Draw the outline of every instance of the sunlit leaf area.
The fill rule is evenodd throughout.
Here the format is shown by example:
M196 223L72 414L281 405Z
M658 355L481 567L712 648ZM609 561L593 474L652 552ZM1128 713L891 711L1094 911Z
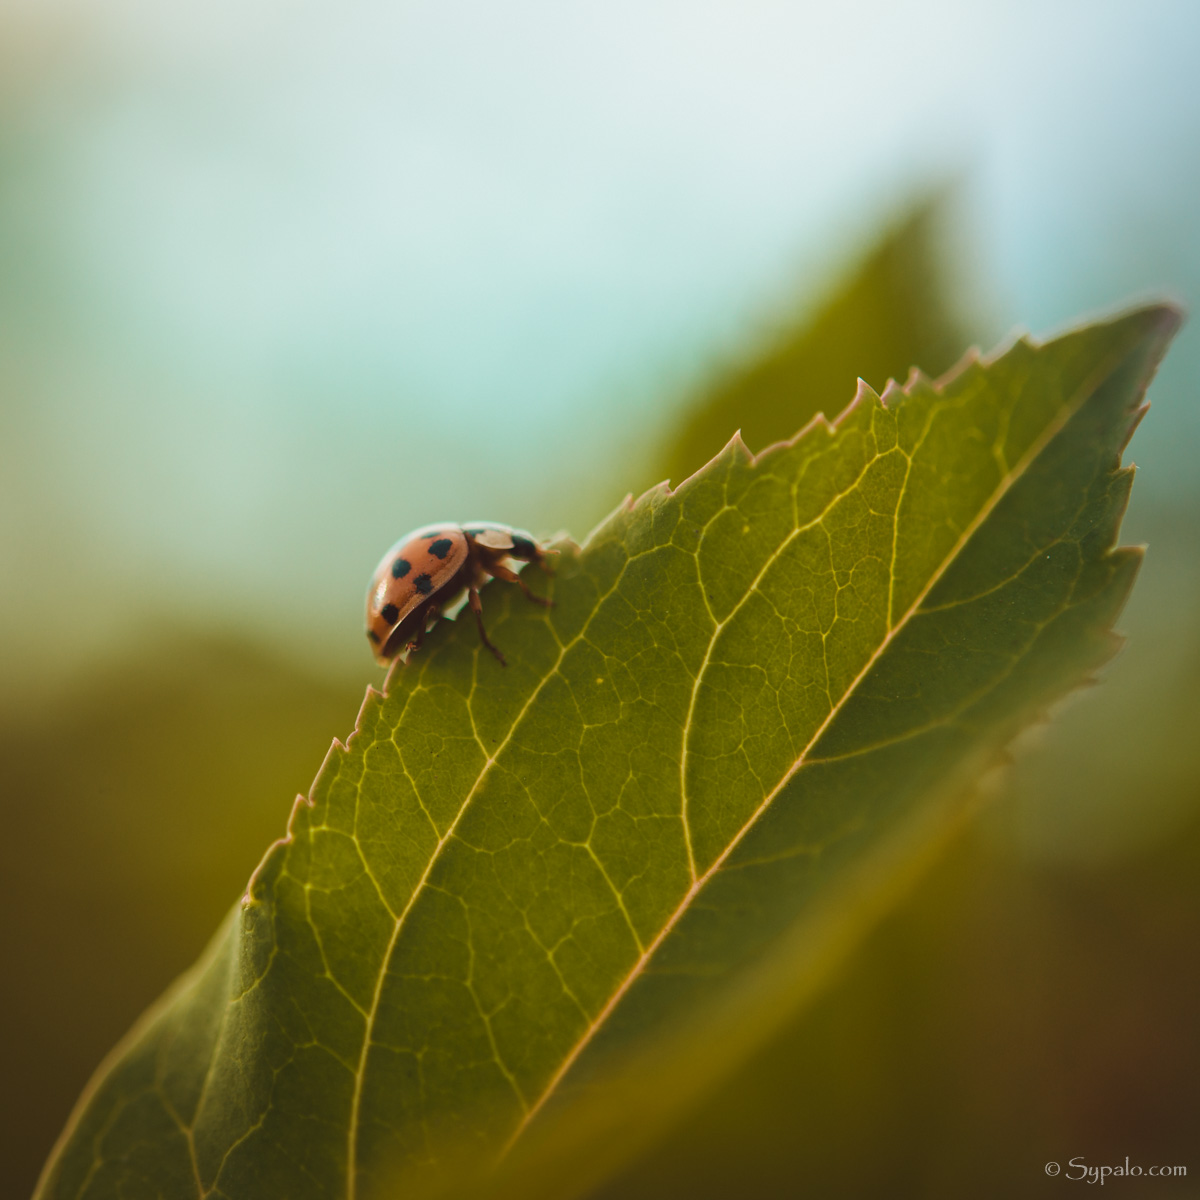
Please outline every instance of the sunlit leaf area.
M1101 1166L1182 1167L1152 1193L1188 1195L1200 1099L1200 557L1200 342L1186 315L1200 296L1200 92L1190 83L1200 21L1191 6L510 5L371 9L13 2L0 17L0 921L6 985L0 993L0 1194L62 1198L477 1198L1021 1196L1059 1191ZM364 591L382 552L410 529L479 520L526 528L549 553L481 587L482 622L508 666L487 651L469 606L434 622L419 648L380 668L363 633Z

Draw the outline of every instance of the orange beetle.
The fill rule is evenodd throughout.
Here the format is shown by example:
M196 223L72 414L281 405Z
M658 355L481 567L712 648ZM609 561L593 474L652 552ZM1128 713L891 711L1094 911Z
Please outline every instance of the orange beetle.
M367 596L366 631L377 661L384 666L404 649L418 650L427 631L448 605L466 591L483 643L504 666L507 660L488 638L483 625L479 588L489 576L517 584L529 600L547 607L551 601L533 594L520 576L503 562L507 558L538 563L545 570L545 551L530 534L499 524L479 522L466 525L444 524L424 526L398 541L384 556L373 575Z

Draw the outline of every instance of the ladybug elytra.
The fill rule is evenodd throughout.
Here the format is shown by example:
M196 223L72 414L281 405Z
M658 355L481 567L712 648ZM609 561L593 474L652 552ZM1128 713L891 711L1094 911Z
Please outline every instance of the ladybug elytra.
M505 559L537 563L545 570L545 551L529 533L494 523L477 522L465 525L444 524L424 526L398 541L384 556L374 573L367 596L366 633L377 661L384 666L404 649L418 650L428 629L447 607L466 592L482 640L503 666L507 664L503 654L488 640L483 623L479 589L489 576L517 584L529 600L547 607L551 601L531 593L525 582L505 563Z

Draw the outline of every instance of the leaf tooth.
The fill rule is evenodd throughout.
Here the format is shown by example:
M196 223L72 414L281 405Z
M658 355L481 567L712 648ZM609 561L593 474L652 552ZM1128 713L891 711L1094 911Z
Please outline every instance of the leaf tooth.
M790 444L794 444L807 434L810 429L819 420L829 433L834 433L842 424L850 419L851 415L864 405L881 406L884 402L882 398L864 379L858 378L854 397L831 422L821 412L790 440Z
M864 404L878 406L882 404L881 398L867 382L860 377L857 381L855 395L833 420L829 419L823 411L816 412L801 429L789 438L771 443L752 456L750 465L758 467L769 457L795 446L806 438L816 435L816 430L831 438L836 433L840 425Z
M903 402L908 394L908 386L902 387L893 379L889 379L880 398L884 407L890 410Z
M741 459L747 463L753 461L754 455L743 439L740 427L733 433L722 452L730 454L735 460Z
M347 746L353 745L363 730L365 720L369 714L373 713L383 701L387 699L386 692L375 688L373 684L368 684L359 710L356 716L353 730L347 740Z
M258 899L255 891L270 861L285 850L294 840L294 822L302 807L312 808L314 803L298 792L294 799L283 836L272 842L251 874L240 901L241 908L246 909L257 903Z
M966 349L956 362L931 381L933 388L939 392L961 376L972 370L980 367L983 356L982 348L978 344L973 344Z
M581 550L589 548L606 538L620 537L621 530L627 526L628 520L640 499L636 501L632 492L628 492L612 511L602 518L583 539L580 545Z
M919 367L914 365L910 369L902 390L906 396L912 396L918 394L935 395L939 393L938 383Z
M309 795L315 798L316 794L323 784L325 776L331 765L339 755L344 756L349 753L346 746L338 738L334 738L315 776L309 791Z

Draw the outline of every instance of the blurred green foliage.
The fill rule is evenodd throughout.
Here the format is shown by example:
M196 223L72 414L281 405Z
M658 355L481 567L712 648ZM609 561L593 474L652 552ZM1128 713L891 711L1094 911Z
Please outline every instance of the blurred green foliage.
M955 307L946 276L944 234L953 192L937 191L914 203L848 272L814 311L779 316L776 330L741 360L714 374L683 407L679 428L669 436L650 474L652 483L665 478L677 484L711 459L738 429L752 452L792 436L820 411L832 419L851 401L860 376L880 394L890 378L903 383L914 364L935 378L961 357L970 340Z

